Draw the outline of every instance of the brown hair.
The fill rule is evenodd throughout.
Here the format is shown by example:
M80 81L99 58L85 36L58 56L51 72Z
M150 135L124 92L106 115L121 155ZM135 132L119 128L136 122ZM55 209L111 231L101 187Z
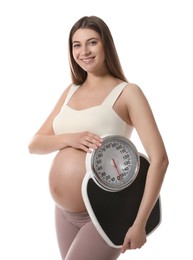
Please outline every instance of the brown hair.
M71 75L73 83L78 85L83 83L86 80L87 76L87 72L82 69L76 62L73 57L72 50L72 38L77 29L83 28L86 28L91 29L97 32L101 37L102 43L104 48L106 64L108 70L111 75L124 81L128 81L124 75L120 62L116 49L112 35L108 27L104 21L100 18L95 16L85 16L81 18L73 25L73 26L70 31L69 38L69 58L71 73Z

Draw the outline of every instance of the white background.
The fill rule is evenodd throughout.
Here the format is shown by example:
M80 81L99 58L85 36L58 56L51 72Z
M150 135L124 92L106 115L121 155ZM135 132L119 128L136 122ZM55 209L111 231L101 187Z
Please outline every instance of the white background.
M0 118L1 122L0 133L0 162L0 259L5 260L17 259L22 260L59 260L60 258L56 241L54 222L54 203L49 193L48 178L49 168L54 154L41 156L29 154L27 147L31 138L46 118L65 87L70 83L67 49L68 33L74 22L84 15L97 15L104 19L111 29L125 73L129 81L138 84L143 90L149 101L155 116L169 155L170 163L161 193L162 201L162 224L148 239L148 243L140 250L128 251L119 259L135 259L161 260L170 258L175 259L181 259L186 255L189 260L193 258L191 237L193 232L192 215L192 170L191 166L192 156L192 94L191 90L193 85L193 42L192 38L193 10L191 6L191 0L174 1L168 0L98 1L26 0L2 0L0 4ZM143 149L134 132L132 138L139 150Z

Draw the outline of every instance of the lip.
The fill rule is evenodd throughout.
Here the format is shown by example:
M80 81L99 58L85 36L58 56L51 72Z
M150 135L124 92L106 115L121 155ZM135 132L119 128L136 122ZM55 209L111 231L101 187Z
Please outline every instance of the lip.
M81 60L82 62L87 64L93 61L95 57L88 57L86 58L81 58Z

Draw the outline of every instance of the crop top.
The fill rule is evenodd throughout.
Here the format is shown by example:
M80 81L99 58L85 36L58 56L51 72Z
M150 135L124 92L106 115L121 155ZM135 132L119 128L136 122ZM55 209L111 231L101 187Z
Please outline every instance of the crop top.
M133 127L129 126L126 122L122 120L120 116L114 111L113 106L116 101L127 84L127 82L122 82L115 87L106 97L100 105L94 106L89 108L78 110L69 107L68 102L72 96L75 92L80 86L73 84L70 89L65 100L63 105L60 111L53 121L53 130L56 135L60 134L69 133L76 133L80 132L87 131L94 133L100 136L108 135L112 134L117 135L121 135L125 136L129 138L132 132Z

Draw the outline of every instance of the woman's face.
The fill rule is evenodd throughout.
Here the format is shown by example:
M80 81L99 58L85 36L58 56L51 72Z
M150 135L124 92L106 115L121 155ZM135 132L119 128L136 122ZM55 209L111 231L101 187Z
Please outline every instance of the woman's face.
M74 34L72 38L72 50L73 56L75 60L82 69L89 73L101 73L105 69L106 71L105 59L105 55L103 46L100 35L95 31L91 29L85 29L87 28L83 29L78 29Z

